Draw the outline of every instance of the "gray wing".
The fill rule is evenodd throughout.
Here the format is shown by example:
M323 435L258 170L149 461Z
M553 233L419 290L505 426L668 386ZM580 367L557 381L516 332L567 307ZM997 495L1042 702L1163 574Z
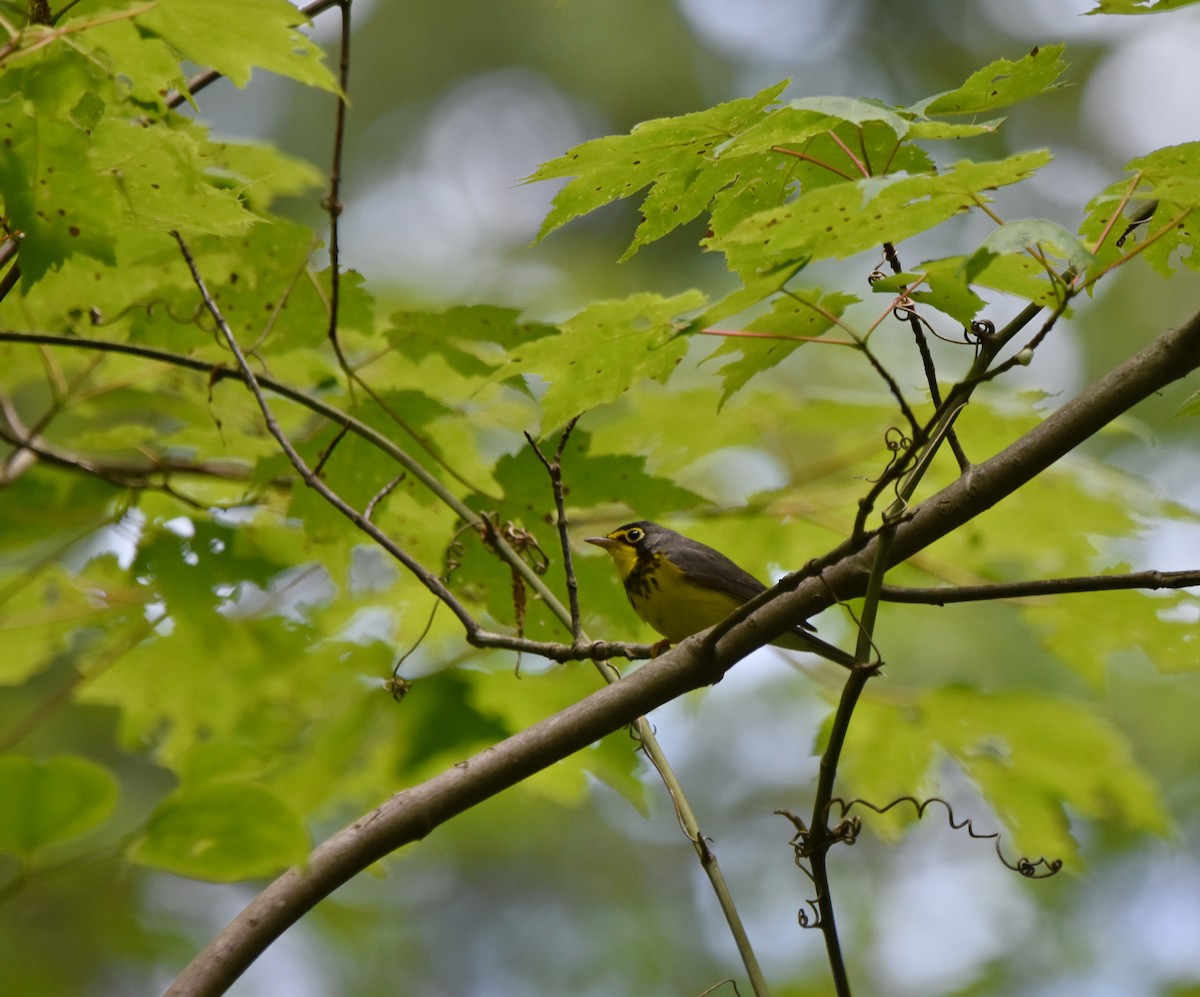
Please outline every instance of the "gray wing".
M730 592L743 601L747 601L764 591L766 586L723 554L708 546L686 538L680 538L686 542L678 544L671 557L680 569L696 584L700 586Z
M768 588L763 583L715 549L686 537L679 537L684 543L678 544L672 558L680 569L698 586L731 592L743 602L748 601ZM815 628L805 620L795 631L800 634Z

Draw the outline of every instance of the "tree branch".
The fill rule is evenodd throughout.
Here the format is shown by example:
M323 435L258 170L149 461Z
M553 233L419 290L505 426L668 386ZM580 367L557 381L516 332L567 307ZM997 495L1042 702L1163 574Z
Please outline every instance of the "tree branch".
M847 542L823 559L820 573L795 585L786 578L776 588L778 596L712 643L706 634L691 637L623 679L411 789L400 793L318 846L303 869L292 868L264 890L182 972L167 993L172 996L218 994L231 984L275 938L330 892L395 849L426 836L440 824L690 690L718 681L736 662L834 601L863 593L879 538L874 538ZM1132 406L1200 366L1200 319L1198 315L1181 329L1167 333L1109 373L996 456L967 470L958 480L911 511L895 524L887 564L900 563L1002 500Z
M1200 585L1200 570L1165 572L1152 570L1114 575L1080 576L1019 582L985 584L969 586L914 587L884 586L881 596L884 601L899 603L939 605L976 601L1010 599L1076 593L1141 589L1153 590L1186 588Z

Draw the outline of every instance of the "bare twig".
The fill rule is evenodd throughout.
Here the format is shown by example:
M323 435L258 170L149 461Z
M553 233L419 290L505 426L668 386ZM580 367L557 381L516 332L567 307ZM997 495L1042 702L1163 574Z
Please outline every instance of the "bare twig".
M560 436L553 460L547 458L531 434L526 432L525 437L537 457L546 469L551 481L556 510L556 518L565 575L572 634L575 641L583 641L583 635L578 596L578 585L574 570L568 532L568 523L565 510L565 494L562 475L561 459L567 442L580 416L576 415L567 423Z
M364 515L368 520L372 518L375 509L379 503L385 498L405 479L406 475L402 472L394 477L369 500L364 509Z
M332 159L328 191L322 202L329 219L330 295L327 335L340 365L348 371L349 366L343 354L339 336L340 296L340 216L344 207L340 200L340 191L348 98L348 78L350 59L350 0L337 0L341 16L339 50L339 84L341 91L337 98Z
M1013 599L1074 593L1145 589L1153 590L1186 588L1200 585L1200 570L1165 572L1152 570L1114 575L1080 576L1019 582L921 588L884 585L880 597L887 602L939 605L975 601Z
M941 405L942 399L937 377L936 367L919 317L910 309L907 317L925 374L931 400L936 408ZM959 465L960 471L966 469L970 463L952 427L947 432L946 438ZM894 273L902 273L903 267L893 244L887 241L883 246L885 256Z
M477 528L481 517L450 492L417 461L376 430L321 400L265 375L257 375L256 380L261 387L306 407L356 434L393 458L469 525ZM606 661L611 658L643 659L652 656L649 645L621 642L574 642L570 644L535 641L477 630L466 632L467 641L476 647L513 650L536 654L558 662L581 660ZM0 341L94 350L98 356L108 352L135 356L205 373L211 382L239 376L237 372L220 365L135 344L86 339L81 337L18 333L0 330ZM533 571L498 532L489 544L538 594L544 603L567 627L571 618L537 573ZM44 425L47 417L43 416L38 425Z
M213 503L199 501L181 492L169 483L165 469L152 463L137 465L120 462L98 462L88 458L52 448L31 439L19 437L0 427L0 439L17 447L17 455L24 454L54 466L82 472L120 488L138 491L146 490L159 491L194 509L210 508ZM227 478L249 477L248 472L243 468L205 467L202 463L192 466L178 465L176 469L184 473ZM32 461L14 460L11 454L0 477L0 484L9 484L32 466ZM151 480L156 477L162 477L159 481Z
M818 925L822 932L836 992L841 997L849 997L851 990L838 934L826 859L829 848L841 838L840 830L828 827L829 802L832 798L840 756L853 712L868 680L879 670L870 664L881 588L895 531L894 524L886 527L874 542L875 549L860 619L856 661L847 678L833 719L825 749L821 756L817 788L814 798L812 816L805 842L809 858L819 914Z
M978 354L969 371L951 390L919 433L913 438L910 448L897 459L860 500L852 535L856 538L862 537L866 529L866 520L880 495L895 482L910 474L914 465L920 460L926 467L933 456L933 444L949 428L978 385L994 376L991 365L999 353L1042 309L1040 305L1030 304L1001 330L981 341Z
M0 301L3 301L17 284L21 275L19 263L13 262L0 278ZM4 243L3 250L7 251L5 263L16 251L17 243L11 240Z
M345 355L340 335L341 275L340 217L345 207L340 198L348 105L348 78L350 67L351 21L351 0L330 0L326 3L310 5L324 9L337 4L341 15L339 39L339 67L338 74L340 93L337 98L332 156L328 190L321 202L328 216L330 278L326 335L339 365L352 385L358 385L387 416L449 474L465 486L475 491L483 491L463 478L460 472L442 457L432 445L377 392L371 387ZM311 16L321 11L306 8L305 12Z

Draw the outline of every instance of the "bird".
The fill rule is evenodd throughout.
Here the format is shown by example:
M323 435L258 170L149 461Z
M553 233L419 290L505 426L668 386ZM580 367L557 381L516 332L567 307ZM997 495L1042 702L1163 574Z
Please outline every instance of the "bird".
M586 542L603 548L612 558L633 610L644 621L666 640L662 647L679 642L724 620L731 612L767 589L763 583L716 549L653 522L642 520L626 524L605 535L585 538ZM854 667L855 657L813 635L811 624L805 622L771 643L782 647L813 652L846 667Z

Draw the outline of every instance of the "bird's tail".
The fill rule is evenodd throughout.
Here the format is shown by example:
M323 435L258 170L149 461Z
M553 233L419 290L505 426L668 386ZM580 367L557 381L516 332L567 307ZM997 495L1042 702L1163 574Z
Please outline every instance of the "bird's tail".
M852 668L855 664L855 656L825 641L814 634L804 630L798 629L774 642L775 646L785 647L789 649L814 653L846 668Z

